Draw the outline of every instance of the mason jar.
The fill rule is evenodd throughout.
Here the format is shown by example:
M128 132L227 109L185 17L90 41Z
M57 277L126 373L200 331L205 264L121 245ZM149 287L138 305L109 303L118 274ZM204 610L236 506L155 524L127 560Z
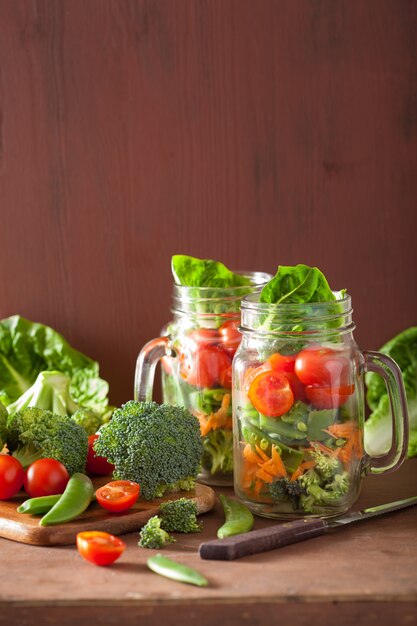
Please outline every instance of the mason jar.
M241 273L249 278L251 285L227 288L173 286L172 308L173 320L164 327L159 338L152 340L145 345L138 356L135 375L135 399L148 400L152 399L155 366L161 360L163 403L184 406L199 419L203 446L202 469L198 481L213 485L233 485L233 473L232 400L231 396L232 376L232 360L241 340L240 327L240 305L242 297L261 288L271 277L268 273Z
M404 387L399 367L391 358L379 353L359 350L354 338L351 301L349 294L333 302L298 304L268 304L259 302L259 294L252 294L242 299L241 330L243 337L234 359L233 368L234 487L237 496L256 514L269 518L288 519L311 516L329 517L339 515L350 508L359 494L362 479L367 472L380 473L396 470L405 458L408 439L408 416ZM388 388L393 419L393 442L388 454L373 458L364 452L364 374L367 370L380 374Z

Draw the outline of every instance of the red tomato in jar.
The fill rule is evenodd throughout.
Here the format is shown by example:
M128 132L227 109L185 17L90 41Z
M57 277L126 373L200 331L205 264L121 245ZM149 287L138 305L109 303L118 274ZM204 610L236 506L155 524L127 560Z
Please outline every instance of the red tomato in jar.
M84 531L77 534L76 538L77 548L81 556L86 560L100 566L105 566L111 564L121 556L126 547L125 543L117 537L105 532L99 531Z
M250 385L248 395L251 402L256 409L264 415L271 417L280 417L289 411L294 402L294 396L288 379L284 374L272 370L262 372L254 378Z
M273 370L288 373L293 373L294 371L297 355L283 355L279 353L273 353L267 360Z
M25 472L20 462L14 457L7 454L0 454L0 500L12 498L21 488L23 484Z
M218 383L224 378L224 373L231 365L231 359L226 352L215 346L203 346L192 355L182 361L180 371L183 378L189 384L198 387L212 387Z
M232 357L233 357L235 353L241 342L242 336L238 329L239 321L235 320L229 320L220 326L219 330L220 338L221 336L220 343L221 347Z
M214 329L200 328L192 331L187 335L186 341L187 343L191 342L195 343L199 348L202 345L217 345L220 340L220 336L218 331Z
M25 474L24 481L24 486L25 490L31 498L60 494L64 492L70 477L68 472L64 465L55 459L48 458L44 458L36 461L29 466Z
M295 363L295 372L300 381L307 386L314 385L320 387L344 387L351 383L350 376L350 362L347 356L339 351L324 347L311 347L303 350L298 354Z
M94 449L94 445L95 441L99 438L99 434L94 434L88 437L88 450L86 466L86 471L88 474L99 475L106 475L111 474L114 470L114 465L108 462L105 457L101 457L96 455Z
M341 387L322 387L311 385L305 387L306 396L309 402L315 407L319 409L328 409L337 408L345 404L354 390L354 385L348 385Z
M132 481L118 480L120 481L112 481L101 487L96 492L96 499L100 506L112 512L118 513L126 510L132 507L139 498L140 490L139 484Z

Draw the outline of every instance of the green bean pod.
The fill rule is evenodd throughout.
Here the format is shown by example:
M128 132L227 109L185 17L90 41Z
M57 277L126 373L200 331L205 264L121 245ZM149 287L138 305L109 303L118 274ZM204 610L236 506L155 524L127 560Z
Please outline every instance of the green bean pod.
M67 522L77 517L87 509L94 495L94 488L92 482L89 477L81 473L75 473L70 479L63 494L58 501L40 521L40 526L45 526L59 524Z
M30 514L35 515L44 514L48 512L60 499L62 494L52 495L39 497L28 499L21 504L17 509L18 513Z
M207 579L194 569L179 563L160 554L150 557L147 561L148 567L153 571L158 574L177 581L180 582L201 586L207 586L208 582Z
M254 522L254 518L252 513L245 505L238 501L230 498L222 494L219 497L223 507L225 515L225 523L217 530L217 537L220 539L231 536L247 532L252 529Z

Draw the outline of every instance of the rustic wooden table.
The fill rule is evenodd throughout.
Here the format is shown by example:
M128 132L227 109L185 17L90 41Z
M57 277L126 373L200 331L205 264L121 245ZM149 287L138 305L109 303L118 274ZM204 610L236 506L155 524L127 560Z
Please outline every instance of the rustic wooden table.
M280 623L294 626L372 624L395 626L417 624L417 507L349 527L312 540L232 562L202 561L198 555L198 544L213 537L223 518L219 504L214 510L204 516L204 532L198 535L178 536L178 543L165 549L165 554L200 570L211 581L208 588L196 588L160 577L147 570L146 559L153 551L137 548L138 533L126 534L127 549L120 561L108 568L98 568L82 560L74 547L35 547L4 539L0 540L1 556L0 595L0 624L25 626L43 624L91 626L92 620L105 624L160 624L164 626L196 624L257 625ZM361 508L411 496L417 494L417 460L407 461L396 474L365 479L362 495L355 508ZM272 521L257 519L255 529L270 525Z

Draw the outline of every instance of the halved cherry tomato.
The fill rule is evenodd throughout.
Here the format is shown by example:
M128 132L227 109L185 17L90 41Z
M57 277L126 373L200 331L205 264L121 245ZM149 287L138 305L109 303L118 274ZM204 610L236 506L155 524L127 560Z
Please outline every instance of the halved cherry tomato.
M220 342L221 347L229 354L229 356L233 357L235 353L241 342L242 336L238 329L239 321L235 320L230 320L222 324L219 328L219 333L221 337Z
M0 500L12 498L21 488L24 480L25 472L20 462L14 457L7 454L0 454Z
M347 356L339 351L324 347L313 347L302 350L298 355L295 362L295 372L303 384L308 385L316 385L320 387L342 387L350 384L350 362Z
M84 531L78 533L76 537L77 548L81 556L86 560L100 566L105 566L110 564L119 558L127 546L122 540L108 533L100 531Z
M289 411L294 402L294 396L288 379L283 373L271 371L264 371L254 378L250 386L248 394L250 400L255 408L261 413L270 417L279 417Z
M227 353L216 346L211 346L203 346L192 355L182 358L180 369L181 375L188 384L199 387L213 387L224 375L224 371L228 369L231 365L232 360Z
M101 487L96 492L96 498L98 503L104 508L112 512L122 512L132 507L138 499L140 492L140 485L131 481L121 481L112 481Z
M54 459L48 458L42 458L31 464L26 471L24 479L24 488L31 498L40 497L59 494L63 493L70 477L68 471L62 463Z
M273 370L288 373L293 373L294 371L297 354L291 355L283 355L279 353L274 353L266 360L270 364Z
M88 453L87 457L86 470L88 474L101 475L107 475L113 472L115 466L108 462L106 458L95 455L94 446L95 441L99 438L99 434L94 434L88 437Z
M243 387L244 391L248 394L251 385L254 379L260 374L267 371L271 371L271 366L267 361L263 363L258 365L252 365L248 367L245 371L243 375Z
M346 403L349 397L354 392L354 385L349 385L341 387L323 387L311 385L305 387L305 391L307 398L312 405L319 409L328 409L337 408Z

